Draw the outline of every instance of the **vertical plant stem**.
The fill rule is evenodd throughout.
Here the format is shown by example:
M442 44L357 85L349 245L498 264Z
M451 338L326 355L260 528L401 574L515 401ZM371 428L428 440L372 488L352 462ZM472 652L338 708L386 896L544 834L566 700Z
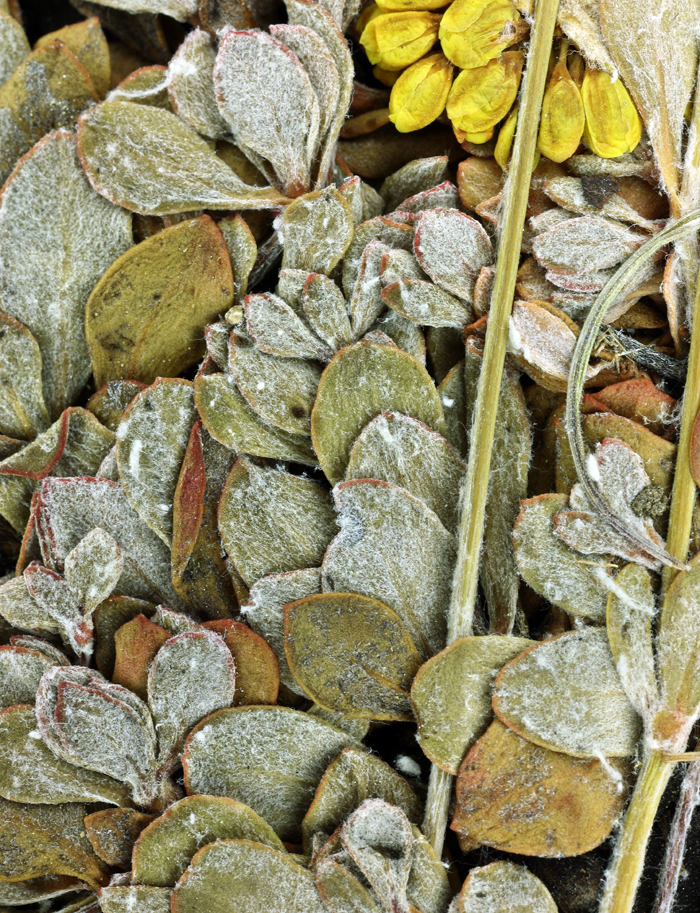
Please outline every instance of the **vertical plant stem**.
M623 823L620 836L606 882L600 913L630 913L642 872L648 838L664 788L673 769L673 763L659 757L655 759L653 751L643 767ZM687 560L695 494L695 485L690 471L689 454L690 433L700 404L700 282L696 283L696 292L686 386L683 397L682 414L670 513L667 552L681 563ZM678 570L667 565L663 570L662 591L663 596ZM692 227L692 214L677 224L687 221ZM673 844L668 853L673 857Z
M696 284L696 293L693 312L693 330L691 337L686 384L683 395L681 425L676 460L668 529L667 551L682 562L687 560L696 488L690 469L690 440L694 421L700 407L700 324L700 276ZM662 594L666 591L677 571L665 566L662 579Z
M631 913L639 881L643 870L647 843L660 801L674 767L674 763L666 761L659 750L651 750L646 753L631 801L628 807L607 875L599 913Z
M466 481L463 489L458 554L448 624L448 643L471 633L478 579L479 561L492 448L502 376L505 360L509 320L515 288L533 161L536 150L540 111L546 83L547 71L559 4L559 0L537 0L509 176L504 192L503 218L481 370L470 438L470 449ZM439 856L442 852L452 779L449 774L432 769L423 830Z
M694 762L689 767L682 782L680 794L667 844L666 853L660 879L653 913L671 913L679 881L688 833L694 810L700 799L700 763Z

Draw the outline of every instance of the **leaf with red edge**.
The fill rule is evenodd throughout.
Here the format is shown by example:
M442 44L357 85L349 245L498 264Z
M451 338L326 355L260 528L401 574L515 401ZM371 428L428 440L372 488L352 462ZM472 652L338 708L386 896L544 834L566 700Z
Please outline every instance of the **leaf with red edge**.
M37 483L50 475L54 477L66 477L96 473L101 463L114 443L114 435L100 424L91 413L76 406L64 411L59 420L19 452L0 463L0 511L19 534L23 532L29 518L31 498L38 487Z
M70 551L93 529L101 528L115 539L122 552L125 567L116 588L117 594L167 603L177 610L184 605L173 589L170 574L170 555L164 544L131 507L119 484L105 480L80 478L47 479L42 483L37 522L43 530L42 536L46 545L45 565L61 569Z
M19 159L50 131L61 129L72 129L79 114L99 98L87 71L62 41L53 41L29 54L0 88L0 108L3 112L0 134L0 182L4 182Z
M81 667L54 667L43 676L37 696L36 712L39 729L44 740L55 754L75 765L105 774L130 786L135 802L148 807L155 799L158 787L156 783L156 735L147 705L129 690L108 682L97 672ZM124 753L119 746L129 746L129 753Z
M122 625L114 634L114 642L116 653L113 672L110 677L113 682L128 688L146 702L148 695L147 688L149 667L159 650L171 637L170 632L150 621L141 613L131 620Z
M493 251L489 237L479 222L456 209L432 209L421 212L416 222L414 252L423 270L440 286L450 293L468 301L473 299L474 283L482 267L492 263Z
M179 635L168 640L158 652L150 668L148 678L148 702L158 733L158 763L160 771L169 771L177 765L188 731L203 718L232 704L235 690L235 670L232 655L221 638L212 632L204 630Z
M125 869L130 867L134 843L143 829L154 820L154 816L129 808L120 807L102 810L86 816L84 823L86 832L97 855L109 865Z
M216 633L222 637L233 657L235 669L235 692L233 702L233 706L256 705L276 705L279 688L279 663L272 649L261 636L240 622L229 619L222 619L203 623L203 627Z
M246 153L250 150L252 160L264 159L271 163L280 187L291 198L310 190L311 168L317 152L320 117L318 101L308 76L298 59L289 49L264 32L230 30L221 42L214 70L214 81L219 109L240 148Z
M208 618L228 618L236 611L238 601L223 557L217 522L218 504L222 488L236 457L235 453L215 440L202 424L201 420L197 420L191 430L173 499L173 535L171 553L173 586L182 598Z

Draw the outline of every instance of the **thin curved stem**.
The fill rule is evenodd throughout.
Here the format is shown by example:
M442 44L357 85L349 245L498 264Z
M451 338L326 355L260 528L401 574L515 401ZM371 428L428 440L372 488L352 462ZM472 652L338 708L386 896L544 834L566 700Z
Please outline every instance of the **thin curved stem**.
M684 561L646 539L627 526L610 505L600 487L589 475L586 464L587 448L584 439L580 408L589 361L606 313L611 305L626 289L642 266L661 249L672 242L688 235L700 227L700 212L694 211L668 226L648 241L633 254L607 283L590 309L576 344L570 368L566 406L566 427L577 477L586 495L603 520L647 554L666 565L678 569L685 569Z

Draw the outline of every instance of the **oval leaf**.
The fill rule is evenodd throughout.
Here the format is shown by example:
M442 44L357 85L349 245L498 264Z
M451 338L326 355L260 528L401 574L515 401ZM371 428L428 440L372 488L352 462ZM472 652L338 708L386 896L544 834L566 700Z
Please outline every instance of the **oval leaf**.
M85 316L85 327L97 386L110 380L128 378L152 384L158 376L173 377L197 362L205 352L203 333L205 326L230 307L233 299L233 281L229 257L221 234L210 217L203 216L174 225L142 241L113 264L102 276L90 295ZM125 310L130 314L128 324L124 322Z
M287 659L291 671L300 686L319 706L354 717L374 719L413 720L408 691L412 680L420 665L420 659L405 627L397 615L381 603L355 594L336 594L314 595L285 606L285 638Z
M374 343L360 342L340 351L323 372L312 412L311 423L312 440L322 468L333 485L341 481L346 470L353 443L366 424L382 412L393 411L404 413L417 419L439 433L444 432L444 419L437 391L428 373L416 359L404 352Z
M426 756L443 770L456 775L465 753L488 725L493 713L491 703L494 678L504 665L533 644L529 639L493 635L461 638L425 663L415 677L411 690L411 698L418 725L417 740Z
M172 888L191 863L192 858L199 849L216 841L232 839L253 841L282 851L284 846L269 825L246 805L225 797L203 796L191 796L177 802L141 832L133 851L132 876L135 882Z
M161 770L169 770L177 764L187 732L204 717L232 704L235 688L234 664L230 652L221 638L208 630L178 635L167 641L158 652L149 670L148 685L148 701L158 733L158 760Z
M531 647L503 668L495 683L493 705L497 716L514 731L538 745L578 757L622 757L634 754L640 734L640 720L626 696L616 669L605 630L587 628L559 636Z
M348 734L318 719L288 708L266 707L242 707L218 712L199 724L188 738L182 761L188 794L223 795L246 803L269 823L282 840L298 839L301 823L324 771L330 761L345 747L361 747Z

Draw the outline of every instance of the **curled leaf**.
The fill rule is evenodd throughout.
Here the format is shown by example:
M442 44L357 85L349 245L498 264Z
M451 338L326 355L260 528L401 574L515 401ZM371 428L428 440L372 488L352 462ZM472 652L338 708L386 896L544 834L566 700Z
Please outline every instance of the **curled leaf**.
M109 683L97 672L77 667L56 667L44 674L37 696L37 720L42 737L51 750L60 757L79 767L105 774L130 785L135 801L148 807L156 795L155 770L156 737L148 708L139 698L127 689ZM116 749L116 745L129 745L128 754Z
M169 74L168 93L175 113L201 135L214 139L224 138L229 132L228 127L218 110L214 88L213 75L216 54L211 36L200 29L194 29L185 39L171 59L168 70Z
M355 809L369 799L380 799L400 809L412 823L419 821L422 814L422 804L408 784L394 769L374 755L352 748L345 748L328 767L319 785L312 803L302 822L302 835L305 852L311 852L316 835L330 838Z
M241 606L241 614L254 631L261 635L274 651L279 661L280 680L291 691L300 695L304 693L290 672L286 657L284 635L284 606L295 601L320 592L320 570L316 568L309 568L277 574L272 574L259 580L251 587L248 601Z

